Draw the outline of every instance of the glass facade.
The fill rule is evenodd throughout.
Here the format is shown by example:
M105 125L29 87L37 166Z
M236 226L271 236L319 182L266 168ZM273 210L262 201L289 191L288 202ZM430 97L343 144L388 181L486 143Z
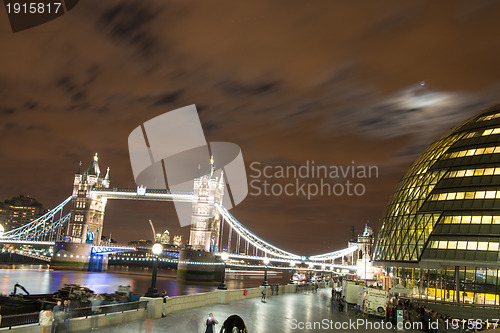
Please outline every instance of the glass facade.
M475 302L492 300L494 304L498 304L497 290L498 271L500 264L500 105L496 105L460 125L430 146L412 165L407 173L400 181L387 205L377 239L373 258L378 264L398 270L399 276L412 286L416 283L434 297L444 299L449 295L453 296L457 290L455 276L458 271L462 292L467 292L465 298Z

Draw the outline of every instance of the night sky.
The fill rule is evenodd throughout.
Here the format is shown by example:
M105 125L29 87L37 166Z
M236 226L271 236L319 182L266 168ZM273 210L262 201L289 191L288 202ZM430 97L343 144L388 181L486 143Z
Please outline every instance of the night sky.
M500 101L500 3L495 1L271 1L84 1L60 18L28 30L12 34L4 7L0 11L0 201L19 194L32 195L50 209L71 194L73 178L80 159L87 168L95 152L99 152L101 171L110 166L112 187L135 187L128 154L127 137L133 129L153 117L186 105L196 104L207 141L229 141L241 146L249 176L252 161L264 165L303 165L307 160L326 165L373 165L379 168L378 178L363 181L367 191L364 196L280 197L250 196L230 212L247 227L267 241L290 252L308 255L344 248L351 235L350 225L359 234L367 221L378 230L385 205L398 181L418 155L431 143L461 122ZM152 238L147 219L152 219L157 229L188 236L188 228L180 228L172 203L108 201L103 232L121 243L131 240Z

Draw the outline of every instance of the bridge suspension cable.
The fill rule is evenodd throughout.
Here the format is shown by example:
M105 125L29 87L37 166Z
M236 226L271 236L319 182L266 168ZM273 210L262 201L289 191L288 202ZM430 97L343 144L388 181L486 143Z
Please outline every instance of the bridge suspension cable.
M257 249L265 253L270 256L287 259L301 259L301 256L296 255L278 248L270 244L254 234L244 226L234 217L229 213L225 207L219 204L214 204L219 213L223 216L225 221L239 236L243 238L249 243Z
M25 240L31 240L50 237L55 238L53 234L67 222L71 216L71 212L63 216L62 212L64 208L71 200L73 196L70 196L56 207L33 221L23 226L6 232L1 235L0 239ZM59 214L59 218L55 218L57 214Z

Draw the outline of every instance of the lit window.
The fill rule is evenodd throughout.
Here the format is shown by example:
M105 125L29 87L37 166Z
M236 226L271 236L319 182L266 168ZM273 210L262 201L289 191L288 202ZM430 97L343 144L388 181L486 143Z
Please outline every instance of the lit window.
M439 193L439 197L438 200L446 200L447 194L448 193L441 193L440 195Z
M463 217L459 216L453 216L452 223L456 224L460 224L461 222L461 218Z
M494 170L496 169L492 168L486 168L484 172L484 175L492 175L494 174Z
M500 216L494 216L493 219L493 224L500 224Z
M492 133L493 134L500 134L500 128L495 128Z
M484 199L486 194L486 192L484 191L477 191L475 194L475 199Z
M492 216L483 216L482 220L482 224L491 224L492 220Z
M447 249L447 243L449 242L445 241L440 241L439 243L439 247L437 248L442 249Z
M477 248L477 242L473 241L469 241L467 246L467 250L476 250Z
M454 200L456 195L456 193L452 192L454 193L448 193L446 199L449 200Z
M465 195L465 193L463 192L458 192L456 198L458 200L464 199Z
M480 155L484 154L485 149L483 148L478 148L480 149L476 149L476 152L475 150L474 155Z
M473 216L471 222L474 224L480 224L481 222L481 216Z
M467 177L474 176L474 170L470 169L468 170L466 170L465 176Z
M485 130L482 135L484 136L489 135L494 131L491 129L487 129L489 130Z
M473 170L474 172L474 176L482 176L484 172L484 169L477 169Z
M457 244L457 249L459 250L463 250L467 249L467 242L465 241L458 241Z
M458 157L462 157L466 156L467 152L468 151L461 151L457 153Z
M493 154L495 149L495 147L487 147L489 148L485 148L484 153L485 154Z
M469 149L471 150L467 150L466 156L473 156L475 154L476 150L474 149Z
M499 243L489 243L488 250L491 251L498 251L499 249Z
M475 192L465 192L465 199L474 199Z
M485 198L488 199L494 199L496 196L496 191L487 191L486 194Z
M456 249L457 245L457 241L448 241L448 249Z
M478 242L477 246L477 250L484 251L488 250L488 242Z
M471 216L462 216L462 224L470 224L471 222Z

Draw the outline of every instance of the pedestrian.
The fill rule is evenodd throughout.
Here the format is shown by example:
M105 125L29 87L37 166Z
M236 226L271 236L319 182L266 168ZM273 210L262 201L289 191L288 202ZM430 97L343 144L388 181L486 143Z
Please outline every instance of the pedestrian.
M71 310L71 301L68 299L63 301L64 324L66 333L69 333L70 319L72 315Z
M53 315L53 311L49 310L50 309L45 309L40 312L39 317L39 323L41 327L41 332L44 333L48 333L51 331L51 327L53 320L54 316Z
M161 295L161 296L163 299L162 313L162 317L165 317L166 315L166 305L167 299L168 297L166 289L165 291L164 289Z
M213 313L210 313L206 322L206 329L205 333L214 333L214 326L219 323L218 322L213 316Z
M268 287L264 286L261 292L262 296L261 301L265 303L266 303L267 289L267 288Z
M100 306L103 300L103 298L99 295L94 294L92 298L90 299L91 303L91 310L92 314L91 321L91 329L97 329L98 327L98 315L101 311Z
M59 299L53 309L53 321L51 329L51 333L57 333L59 329L62 325L64 318L64 313L62 307L62 303Z
M280 294L279 293L279 284L276 284L276 295Z

